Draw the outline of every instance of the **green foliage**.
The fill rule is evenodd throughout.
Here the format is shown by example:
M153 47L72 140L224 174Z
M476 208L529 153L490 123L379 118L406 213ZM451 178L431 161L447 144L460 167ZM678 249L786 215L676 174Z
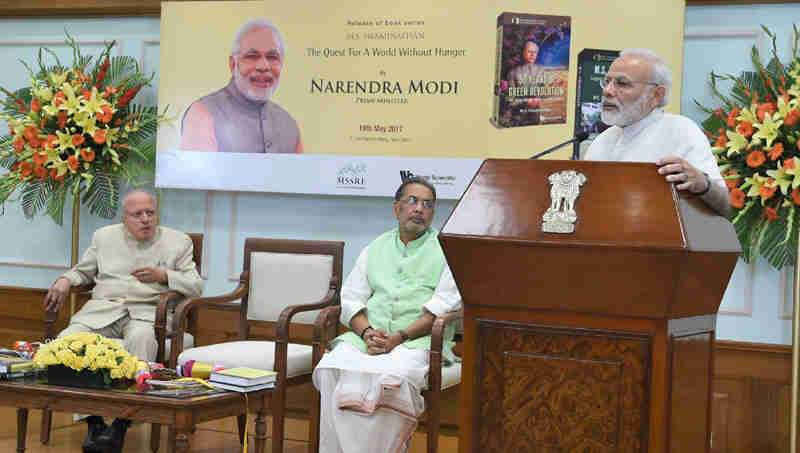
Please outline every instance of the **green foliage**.
M97 215L104 218L113 218L119 206L119 176L114 174L102 171L96 171L91 183L85 191L83 199L84 204L88 206L90 213Z
M49 181L34 180L22 186L21 193L21 199L23 212L27 218L32 218L41 210L46 208L49 196L49 193L53 188Z

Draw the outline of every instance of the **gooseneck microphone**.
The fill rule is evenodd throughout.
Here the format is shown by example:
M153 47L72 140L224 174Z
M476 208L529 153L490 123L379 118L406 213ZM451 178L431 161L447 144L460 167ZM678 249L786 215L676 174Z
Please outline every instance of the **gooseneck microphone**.
M530 159L535 159L553 152L567 145L585 140L589 136L588 132L583 131L578 133L572 138L564 142L552 147L545 150L537 154L530 157ZM577 157L573 154L573 160L577 160Z

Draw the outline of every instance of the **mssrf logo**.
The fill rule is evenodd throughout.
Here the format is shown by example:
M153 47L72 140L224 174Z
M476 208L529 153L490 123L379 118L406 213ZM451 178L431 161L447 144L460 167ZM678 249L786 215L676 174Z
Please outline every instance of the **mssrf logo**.
M364 189L366 184L366 178L367 168L365 163L349 163L344 166L339 168L337 175L337 187L343 188Z

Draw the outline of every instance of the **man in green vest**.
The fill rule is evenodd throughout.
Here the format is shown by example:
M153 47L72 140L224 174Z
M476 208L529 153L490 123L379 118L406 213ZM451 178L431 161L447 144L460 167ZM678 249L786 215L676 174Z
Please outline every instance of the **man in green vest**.
M436 195L435 187L424 179L413 177L405 180L396 192L393 207L398 226L375 239L362 251L341 292L341 322L352 330L334 339L331 352L325 355L313 373L314 383L321 393L320 452L400 452L405 450L417 424L417 418L425 408L421 392L426 383L431 328L435 317L461 308L461 298L437 238L438 231L430 227L434 214ZM450 328L445 333L443 352L446 364L456 360L452 350L454 330Z

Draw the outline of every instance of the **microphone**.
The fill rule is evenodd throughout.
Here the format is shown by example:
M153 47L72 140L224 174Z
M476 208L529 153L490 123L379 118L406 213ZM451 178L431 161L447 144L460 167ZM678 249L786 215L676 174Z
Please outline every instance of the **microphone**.
M530 159L536 159L540 157L553 152L567 145L585 140L589 136L588 132L583 131L578 133L572 138L564 142L550 148L546 149L546 150L535 155L530 157ZM577 160L574 152L573 154L573 160Z

